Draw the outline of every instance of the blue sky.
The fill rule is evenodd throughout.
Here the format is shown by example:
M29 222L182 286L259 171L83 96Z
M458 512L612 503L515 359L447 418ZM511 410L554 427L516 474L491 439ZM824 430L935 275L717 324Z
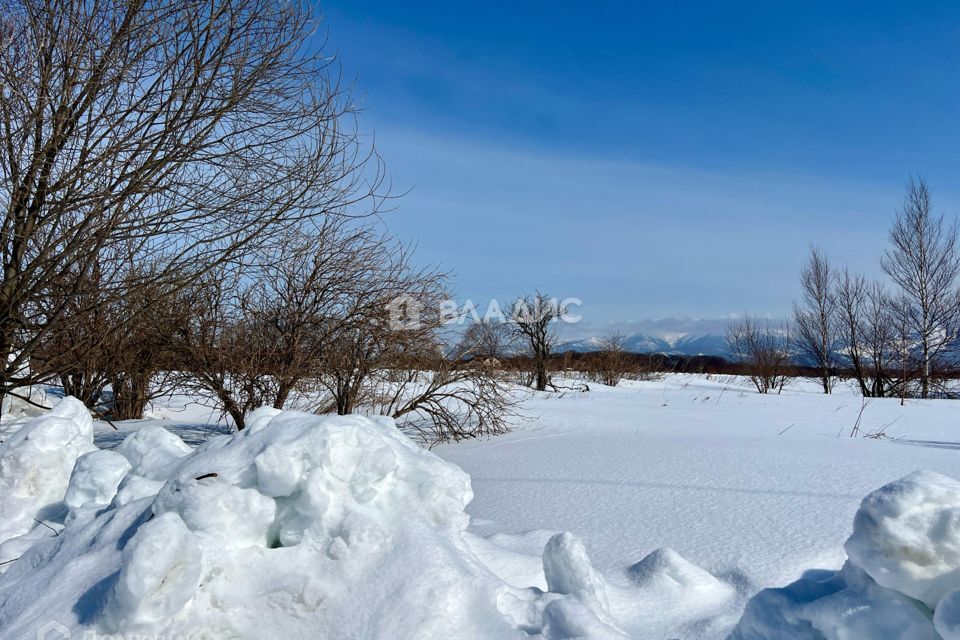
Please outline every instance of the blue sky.
M526 2L403 2L352 0L321 4L326 18L322 29L363 103L362 128L375 136L397 192L408 191L388 218L389 227L402 238L417 241L419 259L451 269L458 297L486 301L540 288L558 296L582 298L584 318L591 326L676 315L709 318L744 312L779 315L789 310L808 243L818 243L839 262L872 275L908 174L921 173L932 183L938 208L952 217L960 204L960 6L945 2L908 3Z

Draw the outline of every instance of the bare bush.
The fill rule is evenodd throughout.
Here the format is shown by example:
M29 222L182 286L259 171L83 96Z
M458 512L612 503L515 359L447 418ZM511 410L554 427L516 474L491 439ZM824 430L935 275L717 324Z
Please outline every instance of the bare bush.
M625 339L623 335L615 332L601 339L598 345L598 351L594 367L587 373L592 381L609 386L617 386L622 379L626 376L630 368L625 354Z
M149 402L168 390L169 371L175 367L170 350L171 339L186 320L187 309L180 305L177 295L184 278L169 270L163 279L152 277L152 265L139 263L123 252L103 251L87 277L74 273L64 274L65 287L53 286L48 291L53 305L63 304L58 296L67 296L72 304L64 304L64 321L51 328L47 339L34 353L32 362L42 370L57 371L65 393L77 397L96 412L118 420L140 418ZM111 283L107 289L125 293L120 296L104 293L104 281ZM88 309L88 313L73 313L78 306ZM74 278L83 278L83 285L77 288Z
M773 391L780 393L786 381L789 358L789 334L785 327L767 324L746 314L742 319L730 323L727 334L727 342L731 353L744 368L760 394L767 394Z
M341 412L349 412L354 404L353 379L369 373L363 365L369 340L359 343L351 338L378 334L388 320L388 301L419 284L438 281L438 273L408 271L408 252L370 227L357 227L344 220L334 220L311 233L296 231L285 234L278 245L256 253L257 261L241 270L221 269L194 288L191 302L194 312L189 326L176 344L189 375L185 383L210 394L240 429L245 413L264 404L283 409L292 393L315 388L321 373L328 374L326 381L335 386L329 376L345 376L344 384L337 386Z
M379 403L370 408L375 412L390 416L398 420L405 431L414 435L430 446L445 442L498 435L508 432L513 419L519 416L519 402L512 392L498 363L484 356L485 345L476 342L468 335L448 353L431 357L419 363L399 363L402 368L393 370L395 375L381 384L382 392L371 394Z
M442 325L441 302L449 297L445 275L430 269L416 269L410 263L410 254L400 247L383 251L378 261L368 264L369 270L364 286L355 291L354 307L359 310L354 321L343 323L334 334L330 348L325 351L317 369L316 383L328 394L329 404L321 406L320 411L334 411L341 414L351 413L372 402L371 396L376 386L373 376L379 371L404 370L441 355L436 335Z
M263 0L152 2L84 2L80 0L11 0L3 3L0 57L0 205L5 213L0 229L0 360L0 393L59 375L32 358L61 323L98 313L104 298L121 299L135 287L148 287L174 272L198 275L236 257L279 227L290 227L321 216L338 215L365 199L374 210L381 181L378 161L370 164L352 124L353 106L331 72L329 58L310 44L315 23L308 4ZM153 268L134 281L102 279L92 307L85 292L103 252L120 248ZM62 295L47 295L55 285Z
M502 326L487 326L481 331L468 331L451 350L442 338L443 318L440 303L449 296L438 273L411 269L403 256L395 255L388 271L391 277L379 280L392 286L379 292L380 302L367 308L362 322L344 326L323 358L316 382L330 400L319 407L319 411L375 413L393 417L407 433L413 434L430 446L443 442L502 434L509 430L517 405L494 354L501 352Z

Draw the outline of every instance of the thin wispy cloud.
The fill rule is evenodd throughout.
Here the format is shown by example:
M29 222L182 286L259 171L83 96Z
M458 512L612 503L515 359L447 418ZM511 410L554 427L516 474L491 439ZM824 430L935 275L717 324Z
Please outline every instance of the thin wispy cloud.
M377 139L398 189L412 188L388 220L394 231L417 240L420 258L453 266L457 295L475 300L502 299L539 288L559 297L580 297L585 320L607 324L647 317L724 317L745 312L767 315L785 315L796 293L796 279L809 243L815 241L839 261L872 276L879 275L876 258L886 239L886 226L900 198L900 185L885 185L765 172L725 171L561 155L537 148L512 148L494 141L436 136L388 126Z

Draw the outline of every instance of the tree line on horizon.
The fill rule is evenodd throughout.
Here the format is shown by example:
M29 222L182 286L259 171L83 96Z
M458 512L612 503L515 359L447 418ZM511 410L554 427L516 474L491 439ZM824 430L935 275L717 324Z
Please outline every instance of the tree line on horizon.
M931 189L922 177L910 177L903 202L889 231L889 244L879 262L887 281L873 281L847 268L837 268L823 251L812 245L808 261L800 274L801 297L794 305L791 321L773 326L749 315L730 324L727 337L731 353L748 371L759 392L768 393L782 389L790 363L803 364L813 378L817 379L824 393L831 393L838 379L852 379L863 397L954 397L960 342L960 249L957 222L934 213Z

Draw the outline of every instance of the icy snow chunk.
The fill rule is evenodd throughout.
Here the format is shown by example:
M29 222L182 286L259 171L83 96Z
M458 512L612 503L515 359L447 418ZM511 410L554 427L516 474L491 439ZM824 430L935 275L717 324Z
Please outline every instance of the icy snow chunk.
M108 600L104 613L103 626L108 631L147 629L158 623L164 622L178 612L193 598L200 578L202 553L199 542L177 514L167 512L142 525L123 550L121 571Z
M63 509L62 501L76 460L82 455L94 450L92 420L88 411L80 401L67 396L50 412L24 422L21 427L0 446L0 542L25 534L38 525L34 521L61 515Z
M246 428L244 430L245 433L250 434L255 433L268 426L272 419L283 412L281 410L265 406L257 409L245 417Z
M64 498L64 503L70 511L68 519L72 520L79 516L82 509L96 510L108 506L113 499L122 480L131 469L131 465L125 457L113 451L105 450L96 450L80 456L75 463Z
M919 640L960 637L960 482L932 472L919 471L882 487L863 499L855 517L853 531L845 546L849 559L840 572L812 572L785 588L764 590L751 600L731 638L735 640L776 637L848 640L886 639Z
M625 640L629 637L618 629L599 617L596 610L586 601L575 598L559 598L548 603L544 611L544 626L541 632L544 638L548 640L568 640L579 639L602 640Z
M121 444L116 447L116 451L126 457L132 467L133 474L156 480L165 479L169 474L171 467L192 451L191 447L182 441L179 437L163 428L155 425L147 425L140 428L125 439Z
M679 601L694 601L699 605L722 603L734 597L736 593L733 587L721 581L705 570L688 561L671 548L661 548L652 552L628 569L628 575L637 586L663 597Z
M153 480L136 475L128 474L121 483L113 502L117 506L122 506L137 500L150 497L155 497L163 486L165 484L163 480Z
M92 441L93 437L93 421L90 412L82 402L75 398L69 396L64 398L46 414L48 417L65 419L72 423L79 431L82 439Z
M939 640L928 611L922 604L898 592L879 586L865 573L848 562L840 572L814 572L783 588L763 590L749 602L740 621L730 636L730 640L768 640L772 638L787 638L801 640Z
M160 491L153 506L154 514L159 515L170 512L177 513L191 531L203 534L205 538L221 548L238 548L250 546L267 546L268 532L274 521L276 506L275 501L252 488L245 489L213 477L197 480L192 478L182 481L171 481Z
M853 533L846 543L845 549L851 561L865 571L881 586L896 590L922 602L932 609L945 594L960 587L960 482L939 474L927 471L919 471L879 488L864 498L855 517Z
M291 446L275 445L267 448L254 459L257 473L258 487L263 494L273 497L280 497L289 496L297 490L302 482L306 471L306 462L300 454L299 450Z
M605 612L609 609L606 591L606 584L602 577L594 570L581 540L569 532L564 532L555 535L548 541L543 553L543 567L548 590L554 593L574 595L584 595L596 601Z
M949 592L937 604L933 619L934 627L943 640L960 640L960 589Z
M498 596L498 608L502 615L529 635L547 640L564 640L578 638L587 638L601 640L627 638L609 612L605 581L592 567L582 541L568 532L552 535L545 546L542 556L542 566L548 589L546 593L535 587L526 589L502 588Z
M363 451L350 480L350 489L358 503L364 503L374 499L388 479L392 477L398 466L397 455L387 446L382 446L372 450Z

